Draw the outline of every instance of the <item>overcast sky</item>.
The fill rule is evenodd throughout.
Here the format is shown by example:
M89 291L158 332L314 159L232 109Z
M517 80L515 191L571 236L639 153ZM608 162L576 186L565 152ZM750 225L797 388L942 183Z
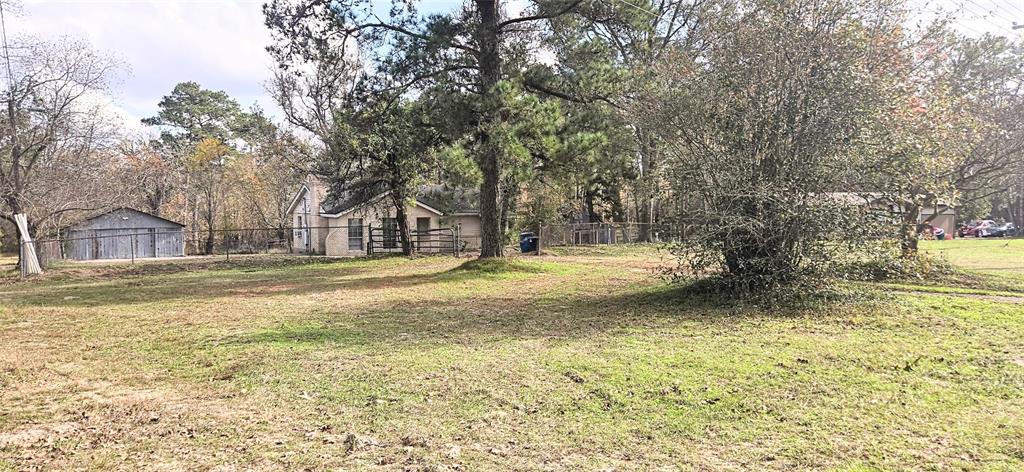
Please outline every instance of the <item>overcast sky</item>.
M258 104L273 115L277 115L276 107L264 90L264 83L269 76L271 61L264 48L271 41L261 13L262 0L23 0L19 14L7 16L7 28L12 35L29 34L44 38L64 35L88 40L96 49L118 57L127 67L113 91L112 104L126 120L136 124L140 118L155 114L160 98L170 92L175 83L192 80L206 88L226 91L244 106ZM912 0L926 16L940 5L948 10L962 7L958 24L965 33L974 35L989 32L1020 37L1024 30L1011 31L1013 20L1024 24L1024 0ZM460 0L427 0L420 3L420 11L451 10L460 4Z

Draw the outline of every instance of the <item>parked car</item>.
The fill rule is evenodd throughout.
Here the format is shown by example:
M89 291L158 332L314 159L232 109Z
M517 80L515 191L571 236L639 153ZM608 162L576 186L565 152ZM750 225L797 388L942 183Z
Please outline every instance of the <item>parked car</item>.
M1000 237L1015 236L1017 233L1017 228L1013 223L1009 223L996 224L986 227L978 229L976 234L980 237Z
M978 233L981 230L995 225L996 223L992 220L977 220L959 228L958 233L959 237L967 237L969 236L980 237Z

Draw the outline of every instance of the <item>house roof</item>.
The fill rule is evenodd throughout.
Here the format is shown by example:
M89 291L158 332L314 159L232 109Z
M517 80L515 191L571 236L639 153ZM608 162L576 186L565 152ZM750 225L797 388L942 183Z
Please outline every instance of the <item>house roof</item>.
M304 193L309 191L308 185L302 184L296 193L288 207L286 211L286 215L292 213L299 202L303 194Z
M893 196L878 192L832 192L824 194L836 203L855 205L867 205L875 203L892 204L901 204L894 200ZM935 206L948 209L953 207L946 202L938 201Z
M416 204L429 211L442 215L462 215L479 213L479 193L473 189L469 189L436 185L424 185L419 188L415 196ZM340 216L351 212L359 208L375 203L388 194L381 184L370 187L361 187L322 205L322 216Z
M73 225L73 227L81 225L87 222L95 220L102 217L116 212L125 210L148 216L162 221L183 227L185 227L184 224L143 211L134 208L126 207L118 207L113 209L112 209L85 219Z
M348 213L356 209L370 204L375 202L381 198L387 193L382 184L375 184L371 186L356 186L352 189L339 196L328 196L328 201L321 202L321 214L330 215L340 215Z
M442 185L424 185L419 188L416 196L416 200L447 214L479 214L480 197L479 190L474 188L458 187Z

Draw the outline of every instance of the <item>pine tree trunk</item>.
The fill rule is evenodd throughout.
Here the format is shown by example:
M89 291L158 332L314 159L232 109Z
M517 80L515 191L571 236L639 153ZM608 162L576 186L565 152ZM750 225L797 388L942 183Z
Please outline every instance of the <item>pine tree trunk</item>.
M481 258L502 257L503 253L501 222L501 197L500 184L502 151L499 144L490 141L486 127L498 125L503 119L498 109L487 110L481 120L485 124L485 129L481 134L481 154L479 164L483 177L480 190L481 244ZM474 0L480 16L480 24L477 31L479 46L477 57L480 70L481 85L486 94L494 98L501 73L501 64L498 47L498 33L499 8L497 0ZM493 104L495 100L487 100Z
M402 254L406 256L412 256L414 253L414 247L408 219L405 196L400 193L392 190L392 200L396 210L396 218L400 236L402 249Z
M503 251L501 234L501 214L499 202L500 198L499 193L498 165L497 158L494 154L489 152L484 158L481 167L484 179L480 189L481 200L480 205L481 229L481 258L502 257Z

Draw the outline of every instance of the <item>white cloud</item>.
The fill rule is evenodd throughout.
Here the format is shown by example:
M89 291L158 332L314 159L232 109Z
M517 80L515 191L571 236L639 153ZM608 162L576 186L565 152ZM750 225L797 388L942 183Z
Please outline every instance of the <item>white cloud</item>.
M29 34L45 38L68 36L87 40L98 50L114 55L126 63L129 70L112 92L111 107L128 122L137 123L140 118L156 114L158 101L179 82L193 80L206 88L226 91L245 107L257 102L269 113L276 114L277 107L265 91L263 84L270 76L272 62L264 48L272 41L263 21L261 6L265 0L24 0L20 14L7 14L7 27L12 34ZM939 6L947 11L960 11L957 27L968 34L990 32L1021 36L1024 30L1011 31L1012 21L1024 23L1024 5L1015 9L1010 6L1015 0L916 0L910 0L916 4L915 15L927 19ZM423 0L416 5L421 13L452 11L461 4L461 0ZM526 0L509 0L504 7L509 14L519 14L531 3ZM376 7L384 15L390 2L382 1Z
M244 106L257 102L270 112L275 108L262 87L273 63L264 48L270 43L270 34L263 24L260 0L217 1L96 0L80 1L26 0L20 15L6 18L11 34L26 34L44 38L63 36L85 39L96 49L120 59L129 67L126 75L114 89L111 103L134 121L155 114L159 100L181 81L196 81L206 88L226 91Z
M256 103L273 116L278 115L277 107L264 88L264 83L270 78L273 61L264 48L271 43L270 31L265 27L261 8L265 0L23 0L21 11L6 16L7 29L13 35L31 35L44 39L65 36L86 40L99 51L113 56L124 62L127 69L112 91L110 105L114 114L124 117L127 123L137 124L141 118L154 115L158 109L157 104L178 82L193 81L208 89L224 90L245 108ZM425 0L416 5L421 13L450 11L459 4L459 0ZM386 12L389 2L382 1L378 6Z

